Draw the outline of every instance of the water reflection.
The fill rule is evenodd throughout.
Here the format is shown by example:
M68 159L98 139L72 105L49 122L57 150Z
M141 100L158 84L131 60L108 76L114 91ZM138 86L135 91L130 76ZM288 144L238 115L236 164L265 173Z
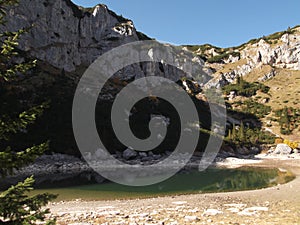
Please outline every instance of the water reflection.
M206 192L232 191L262 188L275 185L279 182L280 172L276 169L250 168L243 168L239 169L210 169L203 172L194 171L182 174L183 173L178 174L167 180L158 184L142 187L133 187L125 186L113 183L109 183L93 185L74 187L75 189L82 190L116 191L125 192L155 193L160 192L160 193L201 191Z
M277 169L255 168L241 168L239 169L210 169L203 172L194 171L182 172L163 182L153 185L141 187L134 187L121 185L109 182L105 182L101 184L92 184L82 183L83 185L66 187L66 183L62 181L58 184L56 183L51 184L52 188L37 190L34 191L35 194L47 191L51 193L59 194L58 200L72 200L76 199L91 200L102 200L123 199L136 198L153 197L174 194L202 193L209 192L236 191L241 190L258 189L273 186L279 183L285 183L294 179L294 175L288 172L285 173L281 172ZM53 188L54 185L60 186L64 186L64 188Z

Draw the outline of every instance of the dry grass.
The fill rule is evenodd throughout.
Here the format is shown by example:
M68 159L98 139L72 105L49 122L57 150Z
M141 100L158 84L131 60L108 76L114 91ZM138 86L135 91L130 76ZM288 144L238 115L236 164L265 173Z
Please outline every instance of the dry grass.
M286 70L283 69L278 71L277 75L273 78L265 82L267 86L271 87L270 92L270 100L268 104L270 106L271 106L273 110L280 109L286 107L300 108L300 71L296 71Z
M247 60L246 59L242 59L238 61L233 63L225 64L222 69L218 70L216 74L227 73L232 71L238 68L238 66L241 66L247 64Z
M289 140L298 141L300 140L300 128L296 128L291 135L282 135L280 132L280 127L278 123L269 119L272 118L276 118L274 112L279 109L286 107L300 108L300 71L296 71L285 69L276 69L276 76L264 82L264 84L270 87L270 90L268 94L258 91L256 95L252 97L253 100L271 107L273 112L261 119L264 127L267 127L272 130L272 132L281 136L281 137ZM251 73L244 77L245 80L249 82L255 82L264 75L272 71L273 69L271 66L265 65L258 68L254 69ZM242 102L249 98L241 97L236 97L232 103L240 101ZM268 99L267 104L264 100Z
M271 72L274 69L269 65L263 65L253 69L246 77L245 75L245 80L249 82L255 82L257 81L265 75Z
M300 71L294 71L285 69L277 70L277 75L264 83L271 88L268 95L260 92L258 92L257 96L260 96L260 99L270 98L269 102L265 105L271 106L273 111L287 107L300 108ZM270 128L274 133L279 134L283 138L296 141L300 140L300 129L295 129L291 135L284 135L280 134L280 127L277 122L273 122L265 118L269 117L274 117L274 114L270 114L270 115L263 119L262 121L265 125L270 122L272 125ZM252 80L258 77L254 77L246 80Z

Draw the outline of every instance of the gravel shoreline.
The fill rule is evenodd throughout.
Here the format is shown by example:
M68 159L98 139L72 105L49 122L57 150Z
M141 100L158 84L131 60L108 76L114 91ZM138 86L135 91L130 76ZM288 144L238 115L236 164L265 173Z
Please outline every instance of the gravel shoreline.
M94 171L105 171L106 175L111 173L115 176L117 171L122 171L119 175L123 177L126 172L122 165L116 164L108 158L103 158L102 152L97 150L96 152L90 155L90 159L88 164L82 157L81 159L73 156L62 154L43 155L37 159L34 163L15 172L15 175L6 178L0 181L0 187L7 188L24 179L29 176L34 175L37 187L46 187L50 184L57 184L62 182L69 183L73 185L92 182L103 183L106 179ZM254 155L261 151L257 148L253 147L249 149L241 148L235 153L225 152L219 152L213 163L202 161L202 153L194 154L187 163L186 160L188 156L183 153L171 157L171 152L167 152L162 154L144 153L138 153L133 150L129 149L123 153L119 152L112 156L120 162L127 164L144 166L153 164L158 165L159 162L168 158L170 159L169 164L165 163L155 167L155 170L146 171L149 176L159 175L172 168L184 168L180 171L187 172L194 169L198 169L202 164L213 166L231 168L235 168L247 164L255 164L259 163L264 159L300 159L300 154L298 151L294 152L288 151L276 151L276 149L270 149L266 154ZM140 173L145 176L143 172Z
M259 155L255 161L251 160L244 160L231 158L224 161L218 166L228 167L232 168L241 166L266 167L275 167L293 172L297 178L286 184L259 190L219 193L172 196L145 199L125 200L103 201L84 201L80 200L65 202L53 202L48 205L52 213L51 217L57 217L57 224L87 225L96 224L168 224L172 225L179 224L272 224L300 224L300 159L280 157L267 157L264 155Z

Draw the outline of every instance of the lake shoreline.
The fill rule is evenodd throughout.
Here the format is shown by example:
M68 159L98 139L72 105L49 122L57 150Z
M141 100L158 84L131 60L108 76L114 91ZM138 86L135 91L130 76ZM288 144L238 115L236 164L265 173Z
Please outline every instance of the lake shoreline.
M47 206L51 209L52 216L57 216L58 224L70 224L78 222L85 224L128 224L132 223L165 224L227 224L231 223L242 224L295 224L300 223L300 195L299 191L300 183L300 159L295 159L280 157L267 157L264 155L259 155L253 160L244 160L232 158L216 166L232 168L243 166L277 168L290 171L297 177L291 182L273 187L256 190L229 192L197 194L180 195L141 199L125 200L99 201L81 201L83 200L56 202L51 203Z

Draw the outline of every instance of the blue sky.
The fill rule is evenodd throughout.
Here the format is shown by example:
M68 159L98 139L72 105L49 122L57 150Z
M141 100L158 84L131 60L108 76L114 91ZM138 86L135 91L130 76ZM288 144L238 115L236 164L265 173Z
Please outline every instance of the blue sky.
M72 0L75 4L88 7L92 7L100 3L106 4L112 10L121 15L132 20L138 30L158 40L175 44L201 44L208 43L223 47L235 46L243 43L253 38L259 37L287 29L290 26L300 25L300 0L288 0L284 1L274 0L210 0L206 1L202 0L188 0L184 1L170 0L152 0L150 1L140 0Z

